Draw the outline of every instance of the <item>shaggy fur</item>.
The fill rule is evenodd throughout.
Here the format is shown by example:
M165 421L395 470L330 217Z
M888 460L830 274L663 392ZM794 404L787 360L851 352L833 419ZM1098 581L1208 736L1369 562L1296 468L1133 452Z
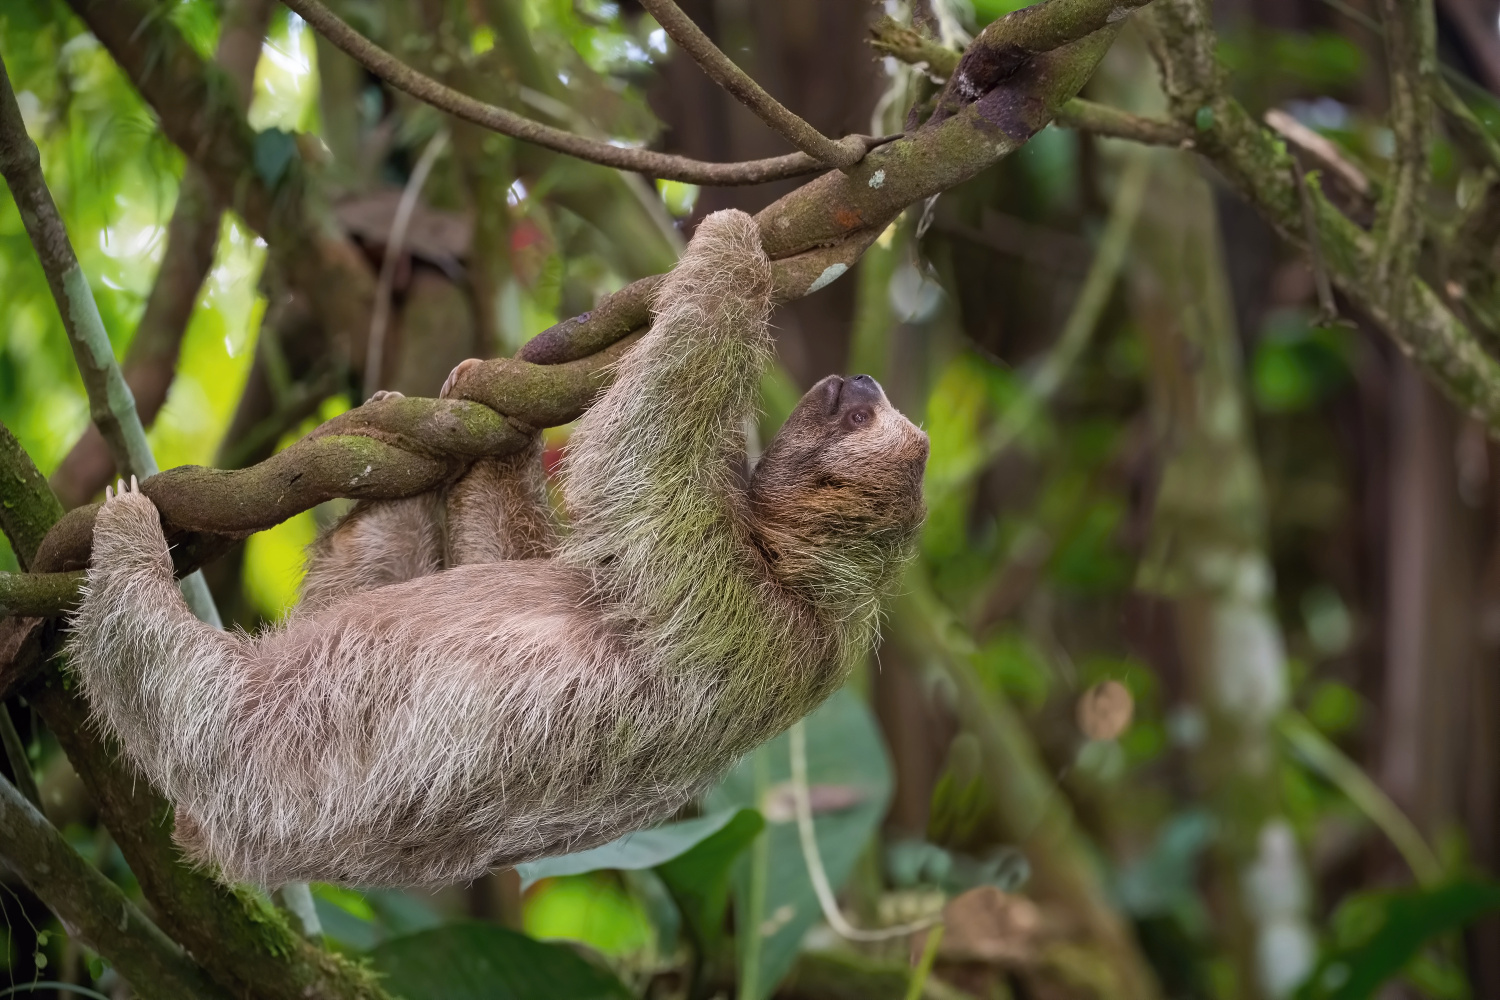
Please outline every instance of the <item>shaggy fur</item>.
M818 705L874 642L880 596L890 588L922 518L921 479L928 441L868 379L826 379L809 392L746 483L734 473L744 449L743 429L769 358L770 269L753 220L735 211L709 216L657 296L652 327L573 435L563 491L573 528L560 544L552 536L535 448L522 459L481 461L446 496L362 506L314 547L305 605L282 627L253 636L220 632L195 620L177 593L156 509L139 491L121 490L98 514L87 594L73 622L70 658L98 718L177 808L179 843L227 880L413 885L469 880L494 867L590 847L665 818L708 787L735 760Z

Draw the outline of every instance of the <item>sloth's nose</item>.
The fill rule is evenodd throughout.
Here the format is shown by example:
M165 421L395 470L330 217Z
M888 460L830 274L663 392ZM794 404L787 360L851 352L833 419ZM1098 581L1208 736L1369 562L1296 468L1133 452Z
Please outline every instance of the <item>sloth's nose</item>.
M861 374L849 377L845 380L839 400L841 409L857 405L871 405L881 402L885 397L878 382L868 375Z

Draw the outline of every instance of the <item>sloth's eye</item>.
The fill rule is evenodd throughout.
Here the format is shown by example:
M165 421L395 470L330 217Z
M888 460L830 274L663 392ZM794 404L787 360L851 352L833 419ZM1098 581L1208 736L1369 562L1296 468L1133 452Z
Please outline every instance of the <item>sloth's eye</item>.
M847 419L853 425L861 425L867 423L870 418L869 411L862 409L856 409L849 414Z

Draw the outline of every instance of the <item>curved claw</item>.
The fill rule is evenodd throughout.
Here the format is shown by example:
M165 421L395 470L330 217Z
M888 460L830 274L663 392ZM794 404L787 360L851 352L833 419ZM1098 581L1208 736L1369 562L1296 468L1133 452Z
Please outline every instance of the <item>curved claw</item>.
M448 398L450 394L463 374L475 366L483 363L482 359L470 358L461 362L450 372L439 393L439 398Z

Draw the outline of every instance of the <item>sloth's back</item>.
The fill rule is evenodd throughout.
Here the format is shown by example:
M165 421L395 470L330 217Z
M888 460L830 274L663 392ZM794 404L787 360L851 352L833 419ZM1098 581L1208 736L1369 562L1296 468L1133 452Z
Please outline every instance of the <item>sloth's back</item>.
M549 560L530 560L464 567L349 596L247 642L220 759L235 774L199 785L189 800L179 799L179 840L193 856L217 864L228 878L274 884L296 879L368 884L421 884L474 878L491 867L592 846L669 815L702 789L707 776L693 766L715 721L712 691L677 673L653 669L653 659L610 631L599 608L590 605L585 576Z

